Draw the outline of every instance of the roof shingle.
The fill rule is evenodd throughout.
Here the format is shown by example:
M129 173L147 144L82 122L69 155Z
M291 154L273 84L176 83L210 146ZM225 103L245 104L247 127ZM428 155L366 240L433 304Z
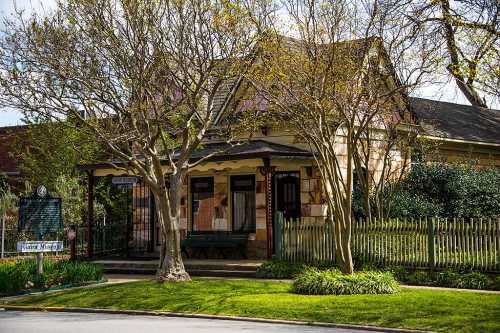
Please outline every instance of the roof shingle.
M419 98L410 98L410 105L412 112L415 117L417 122L423 129L427 135L432 136L449 139L454 139L489 143L500 144L500 110L490 109L451 103Z

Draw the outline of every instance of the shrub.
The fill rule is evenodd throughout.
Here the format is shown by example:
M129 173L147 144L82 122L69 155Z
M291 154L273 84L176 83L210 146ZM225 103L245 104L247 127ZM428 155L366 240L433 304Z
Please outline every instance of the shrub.
M493 290L499 290L500 292L500 275L498 275L490 280L489 288Z
M303 271L308 267L304 264L295 264L284 261L275 260L271 260L264 263L258 267L256 274L257 278L292 278Z
M390 215L394 217L416 217L425 216L458 217L470 218L475 217L490 217L500 215L500 176L500 169L476 169L468 165L455 165L436 163L432 164L418 164L413 167L406 177L396 188L394 196L390 196L392 209Z
M460 274L457 272L450 270L446 270L437 274L437 285L441 286L446 287L458 288L460 284Z
M30 281L30 277L31 275L29 269L31 264L26 260L21 260L23 261L15 262L10 261L0 263L0 294L4 294L11 293L21 290L27 287Z
M432 285L434 281L433 280L429 272L425 271L416 271L408 275L406 283L407 281L409 284L418 285Z
M44 260L44 272L42 276L37 276L36 271L36 262L33 260L21 260L14 262L6 262L0 263L0 294L10 294L34 288L39 289L44 289L60 285L77 284L92 281L97 281L103 279L103 271L102 266L91 263L83 262L58 261L48 260Z
M488 278L485 274L477 272L473 272L471 273L465 274L461 277L460 281L459 288L472 289L484 289L488 287L490 283Z
M395 279L401 282L405 282L407 281L410 274L410 272L405 267L401 266L394 266L388 268L387 271L391 272Z
M345 275L334 269L322 271L312 268L298 275L294 281L293 286L293 291L298 294L319 295L340 295L363 294L390 294L399 291L399 285L390 272L360 272L349 275Z

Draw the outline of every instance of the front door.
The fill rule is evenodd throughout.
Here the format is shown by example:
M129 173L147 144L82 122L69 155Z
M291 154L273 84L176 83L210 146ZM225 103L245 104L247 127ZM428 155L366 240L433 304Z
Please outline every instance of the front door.
M281 172L275 174L275 190L274 192L275 212L281 212L285 219L290 219L299 218L301 214L300 191L300 172Z
M300 218L301 213L300 190L300 172L279 172L274 175L274 212L282 212L284 219L293 219ZM277 226L273 215L273 254L276 250L277 238L281 231L276 230Z

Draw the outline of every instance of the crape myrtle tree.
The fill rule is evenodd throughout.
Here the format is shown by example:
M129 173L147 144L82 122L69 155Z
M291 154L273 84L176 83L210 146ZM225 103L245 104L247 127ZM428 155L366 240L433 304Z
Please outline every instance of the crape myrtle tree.
M406 94L421 81L426 71L429 51L421 41L406 39L409 31L401 28L397 12L403 8L375 1L335 1L283 0L281 10L286 12L288 19L282 22L259 45L262 56L249 74L257 94L267 101L270 113L286 128L293 132L299 140L309 145L315 156L317 166L320 173L329 219L333 226L337 260L345 274L353 273L353 263L351 251L353 180L356 165L367 167L367 174L375 173L375 166L366 159L360 146L370 140L369 134L379 141L384 141L390 133L388 125L396 119L400 122L406 115ZM284 33L295 38L284 37Z
M258 35L259 21L266 16L252 0L230 1L208 0L60 0L54 12L44 17L33 16L26 18L20 15L15 19L6 22L0 46L0 84L3 105L16 109L45 121L62 122L71 118L80 129L91 132L95 140L106 147L120 163L114 165L141 177L153 192L162 242L157 276L159 281L190 279L184 268L180 250L179 218L181 186L189 169L213 155L211 154L193 162L191 157L213 126L217 111L212 105L218 90L226 80L244 73L249 64L248 57ZM220 129L220 137L230 141L230 129Z

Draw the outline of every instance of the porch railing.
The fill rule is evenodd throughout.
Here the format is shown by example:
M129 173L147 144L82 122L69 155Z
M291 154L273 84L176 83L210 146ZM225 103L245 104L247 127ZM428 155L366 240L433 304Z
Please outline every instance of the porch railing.
M398 265L410 267L433 268L470 268L475 270L500 272L500 218L476 219L459 219L425 218L417 219L356 220L353 224L351 248L355 256L364 262L388 265ZM335 242L333 225L327 222L321 224L309 223L302 219L284 220L279 212L276 216L277 234L276 254L279 258L293 262L335 262Z

